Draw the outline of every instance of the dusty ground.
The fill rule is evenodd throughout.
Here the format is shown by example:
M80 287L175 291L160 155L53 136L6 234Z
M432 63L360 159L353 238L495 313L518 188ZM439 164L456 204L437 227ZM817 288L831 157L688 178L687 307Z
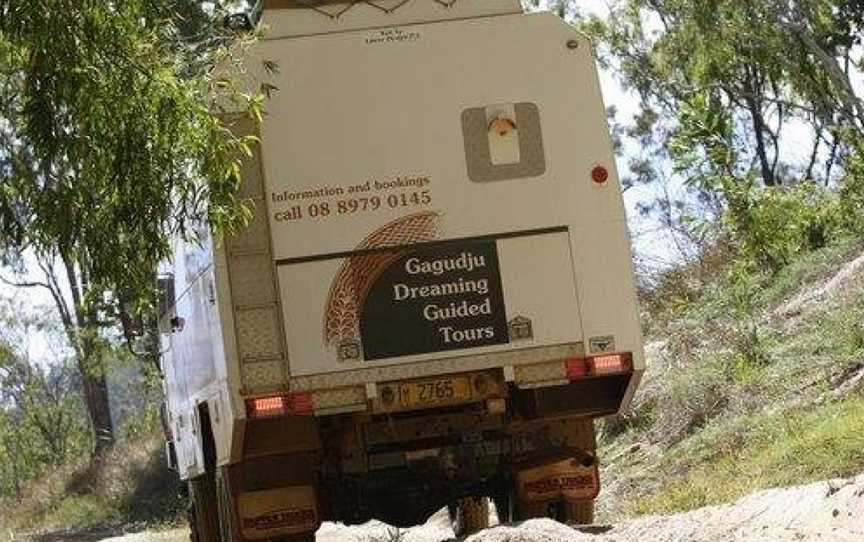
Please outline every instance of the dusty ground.
M863 542L864 536L864 474L853 480L837 480L793 488L762 491L746 497L732 504L710 507L678 515L645 517L627 521L615 526L598 526L578 531L550 520L534 520L515 526L498 526L468 538L465 542L725 542L735 541L758 542ZM453 535L445 513L438 513L424 525L399 531L377 521L361 526L348 527L337 524L326 524L318 533L317 542L440 542L453 539ZM189 540L185 529L159 533L148 532L107 538L87 537L52 538L43 540L79 540L109 542L177 542Z

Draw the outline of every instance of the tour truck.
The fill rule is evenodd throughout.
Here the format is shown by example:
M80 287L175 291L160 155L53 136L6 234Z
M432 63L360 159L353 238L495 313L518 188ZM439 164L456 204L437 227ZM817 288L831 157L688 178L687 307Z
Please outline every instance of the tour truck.
M273 85L263 121L228 113L223 120L233 132L258 138L252 156L243 159L241 198L254 213L246 229L228 237L178 245L171 272L160 279L165 302L161 320L169 459L190 490L193 539L204 541L311 540L322 521L358 523L374 518L399 526L416 524L448 506L457 533L483 528L493 504L501 521L547 516L572 523L590 523L600 485L593 421L627 409L645 367L625 211L591 43L553 13L523 13L518 0L264 0L260 12L228 18L232 29L259 27L263 34L232 69L243 86Z

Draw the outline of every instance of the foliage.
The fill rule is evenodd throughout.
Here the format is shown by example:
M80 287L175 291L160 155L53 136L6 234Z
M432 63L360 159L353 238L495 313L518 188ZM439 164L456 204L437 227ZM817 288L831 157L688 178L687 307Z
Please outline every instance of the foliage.
M123 293L147 291L158 263L170 255L172 233L195 237L195 224L207 222L219 232L235 227L248 216L235 197L238 186L240 154L248 153L249 138L236 138L213 113L219 110L217 98L243 98L223 95L228 87L209 70L198 68L190 72L189 48L183 42L177 26L182 23L173 1L141 0L122 2L52 0L48 3L16 2L4 4L0 27L0 101L3 189L0 193L0 241L8 256L29 249L74 260L91 283ZM249 108L260 117L262 97L248 96L234 107ZM208 65L225 53L215 53Z
M733 257L718 265L716 274L696 290L684 289L685 296L676 293L682 281L678 269L669 270L674 278L660 290L643 293L652 301L646 306L663 314L654 321L649 337L649 369L635 397L632 412L621 419L604 422L600 440L602 457L613 458L604 473L609 488L628 488L625 493L615 489L605 498L618 512L637 513L678 511L730 500L758 489L854 474L864 468L861 439L864 416L861 399L864 386L864 273L852 271L864 252L861 237L851 237L811 252L804 250L791 255L789 264L775 274L755 272L752 265ZM671 307L662 300L678 295Z
M265 93L273 91L269 85L251 93L219 75L213 66L230 62L249 40L222 35L214 23L219 9L191 0L133 0L121 2L51 0L44 2L0 2L0 262L16 269L19 279L2 281L18 286L45 289L52 296L76 364L94 438L96 460L113 444L114 434L107 393L105 358L120 329L131 350L134 342L144 343L139 352L153 363L159 348L151 312L155 299L155 277L159 263L169 258L172 244L177 238L199 241L208 224L217 236L246 222L250 212L237 197L241 156L249 154L252 138L235 136L219 114L237 112L261 119Z
M120 439L116 447L107 454L98 469L91 462L74 460L25 486L22 499L13 505L0 499L0 523L12 530L13 537L21 532L60 529L65 540L69 530L86 530L115 523L143 525L177 524L183 519L187 504L183 486L176 474L166 469L162 438L158 427L151 426L148 421L154 419L149 409L139 420L131 420L131 424L142 429L141 433Z
M844 0L769 1L745 0L618 0L610 3L608 18L582 17L579 26L598 41L601 65L612 69L626 88L640 99L640 109L626 130L635 148L630 161L630 183L657 185L671 179L687 188L686 196L670 202L666 196L639 206L645 214L660 217L662 225L680 231L685 242L697 244L696 254L716 242L728 242L742 248L742 259L775 273L799 250L823 246L834 237L864 221L860 196L860 144L864 126L863 105L850 77L859 68L861 3ZM677 225L663 219L671 208L688 209L677 212ZM779 186L796 186L792 191L775 193ZM837 197L827 189L842 186Z
M33 352L28 340L35 332L50 329L55 323L23 311L19 305L8 303L0 308L0 404L0 498L20 498L26 483L42 475L50 468L60 465L83 451L88 445L85 413L78 390L80 386L75 368L64 355L54 356L49 352Z

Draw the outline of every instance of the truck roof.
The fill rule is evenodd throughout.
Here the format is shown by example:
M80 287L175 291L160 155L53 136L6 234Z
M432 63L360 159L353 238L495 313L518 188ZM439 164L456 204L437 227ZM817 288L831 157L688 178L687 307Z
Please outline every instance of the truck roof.
M347 31L389 27L430 22L522 13L520 0L306 0L263 0L263 21L266 26L265 40L322 34L338 33Z

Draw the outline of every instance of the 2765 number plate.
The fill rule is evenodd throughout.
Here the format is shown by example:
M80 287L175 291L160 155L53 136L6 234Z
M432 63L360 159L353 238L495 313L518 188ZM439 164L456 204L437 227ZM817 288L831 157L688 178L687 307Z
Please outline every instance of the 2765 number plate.
M446 404L470 400L471 394L470 383L468 377L454 377L401 384L398 387L399 404L403 407L425 406L437 404Z

